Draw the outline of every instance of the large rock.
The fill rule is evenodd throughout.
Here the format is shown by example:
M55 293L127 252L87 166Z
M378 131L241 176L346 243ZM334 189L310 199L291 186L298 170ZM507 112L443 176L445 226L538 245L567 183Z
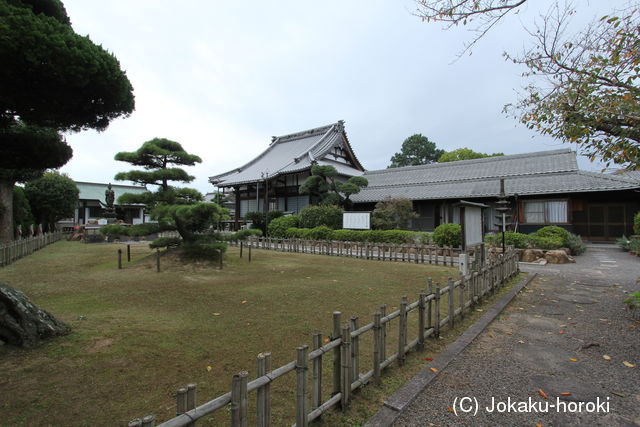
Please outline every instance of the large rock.
M571 257L563 250L550 250L546 252L544 258L551 264L560 264L573 263L576 261Z
M522 256L520 260L523 262L537 262L540 258L544 258L544 253L542 250L536 249L527 249L523 251Z
M52 337L66 334L70 332L70 327L47 312L34 305L25 294L4 283L0 283L0 339L8 344L25 347L32 347L38 344L43 340Z

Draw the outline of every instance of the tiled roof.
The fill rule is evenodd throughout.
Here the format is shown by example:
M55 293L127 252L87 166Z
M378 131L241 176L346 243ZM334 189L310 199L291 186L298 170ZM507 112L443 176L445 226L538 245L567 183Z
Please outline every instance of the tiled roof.
M499 193L499 181L502 176L505 180L505 190L507 194L536 195L580 192L621 190L639 188L639 184L631 180L604 174L579 171L574 153L569 149L557 150L426 165L365 172L364 177L368 179L369 186L350 198L357 203L382 201L385 197L401 197L416 200L497 197Z
M271 177L300 171L310 168L314 161L324 165L327 161L323 157L334 147L340 143L353 157L356 168L336 162L329 162L334 166L338 163L340 173L351 176L362 174L362 167L353 153L345 134L343 121L333 124L305 131L274 138L268 149L251 161L240 168L218 175L210 177L209 182L219 186L228 186L264 180L263 174L267 174Z
M621 171L615 174L615 176L634 180L640 182L640 170L628 171L624 170L626 171Z
M75 183L79 190L79 200L94 200L105 204L105 192L108 188L108 184L98 183L80 182L76 181ZM116 202L120 196L125 193L131 193L140 194L147 191L146 187L142 186L112 184Z

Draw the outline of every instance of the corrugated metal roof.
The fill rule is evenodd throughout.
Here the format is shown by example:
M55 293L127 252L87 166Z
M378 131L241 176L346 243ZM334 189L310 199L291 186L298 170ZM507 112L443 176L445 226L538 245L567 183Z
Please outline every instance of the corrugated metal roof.
M339 122L333 124L275 138L267 150L251 161L240 168L218 175L210 177L209 181L219 186L235 185L263 180L266 173L271 177L309 169L314 161L321 162L324 155L336 145L341 145L352 152L345 134L343 122ZM354 175L361 174L362 167L354 156L357 168L344 164L340 165L340 172L347 175Z
M357 203L382 201L386 197L400 197L417 200L498 197L500 177L505 177L505 190L507 194L534 195L580 192L622 190L640 188L639 184L631 180L604 174L579 171L577 165L575 154L568 149L542 152L410 167L367 172L363 176L369 180L369 186L357 194L351 196L351 200Z
M98 201L104 204L106 203L105 198L105 192L108 188L108 184L99 183L79 182L76 181L76 185L79 190L79 200L91 200ZM125 193L131 193L140 194L147 191L146 187L139 186L112 184L112 188L115 195L116 202L120 196Z

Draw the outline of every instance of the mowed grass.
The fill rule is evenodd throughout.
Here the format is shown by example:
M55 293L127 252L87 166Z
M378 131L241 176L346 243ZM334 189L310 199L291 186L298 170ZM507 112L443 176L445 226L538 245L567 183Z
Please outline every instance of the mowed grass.
M294 360L296 346L311 343L311 335L319 330L326 336L331 333L332 312L341 310L345 323L352 316L359 316L361 325L368 323L380 304L388 304L390 312L396 309L403 295L414 301L429 276L441 284L458 271L447 267L361 260L335 257L254 250L252 263L239 258L238 248L229 248L223 270L206 263L182 264L172 253L162 257L162 273L155 272L155 257L146 244L132 245L132 262L117 270L116 250L125 246L116 244L90 245L74 242L59 242L0 270L0 280L22 290L38 305L72 326L73 331L70 335L52 340L40 347L26 350L0 345L0 424L51 425L123 425L133 418L152 413L162 422L175 414L175 391L189 383L198 384L198 404L229 391L232 375L242 370L249 371L250 378L255 378L255 359L258 352L272 352L273 368ZM276 381L273 390L273 426L294 423L295 375L290 374ZM324 357L324 399L330 394L330 354ZM202 422L205 426L228 422L229 412L223 409L218 415ZM370 342L362 340L361 353L370 354ZM370 368L366 354L361 363L363 373ZM388 337L388 355L398 344ZM253 393L249 400L251 413L255 397ZM390 334L398 327L394 321Z

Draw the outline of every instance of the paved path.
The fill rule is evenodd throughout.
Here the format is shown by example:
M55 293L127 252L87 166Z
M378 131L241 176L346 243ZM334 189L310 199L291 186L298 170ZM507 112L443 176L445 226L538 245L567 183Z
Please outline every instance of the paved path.
M627 293L640 289L636 281L640 275L640 259L629 255L611 246L591 246L575 265L523 266L524 271L536 271L542 275L529 285L485 331L415 400L396 422L397 426L499 425L510 426L560 425L565 426L583 425L622 426L640 425L640 323L632 320L624 309L622 301ZM513 404L511 413L490 412L493 397L495 402L526 402L527 413L516 413ZM478 401L478 415L461 413L459 400L455 406L458 416L453 413L455 398L469 397ZM464 400L462 407L475 409L475 400ZM599 409L601 413L588 413L586 409ZM625 361L636 365L630 368L624 365ZM538 391L549 397L545 400Z

